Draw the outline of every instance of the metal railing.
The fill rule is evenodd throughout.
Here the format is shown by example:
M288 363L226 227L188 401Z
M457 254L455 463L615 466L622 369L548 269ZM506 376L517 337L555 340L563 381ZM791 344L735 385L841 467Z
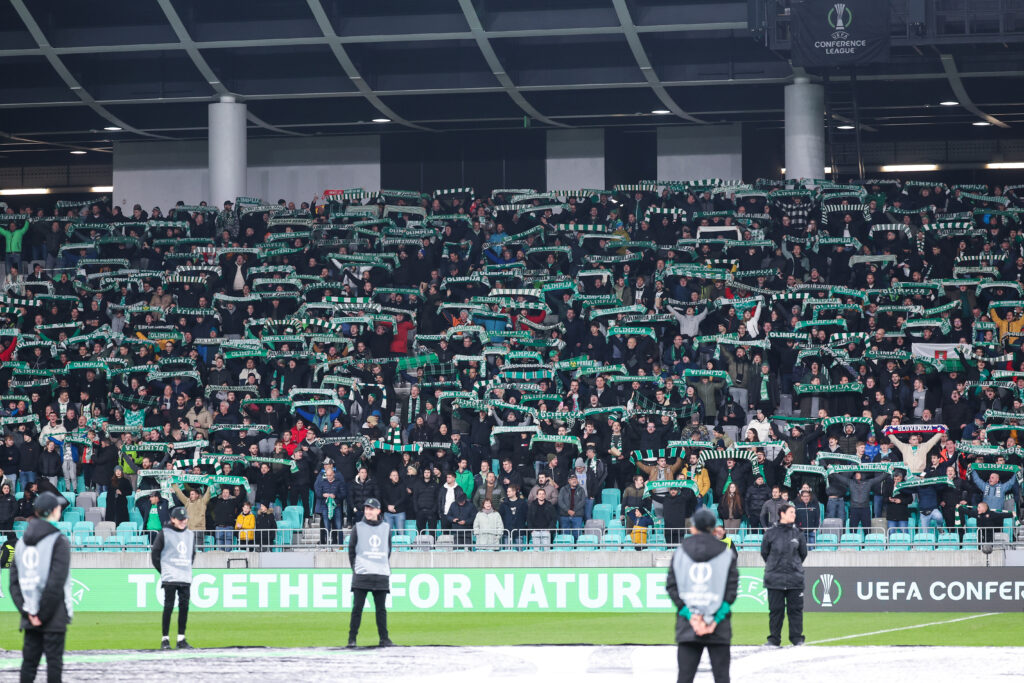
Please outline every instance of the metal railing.
M594 526L581 528L523 529L475 534L472 529L435 529L419 532L414 528L392 529L393 551L543 551L634 550L671 551L690 533L688 529L646 527L641 531L616 527L605 530ZM890 550L911 551L951 550L983 550L1024 548L1024 532L1017 526L1007 529L948 528L943 526L882 528L877 526L852 529L845 527L826 526L802 530L810 551ZM197 531L197 551L275 552L320 550L347 551L351 529L325 530L313 526L300 529L244 530L225 528ZM156 532L140 529L134 523L125 523L114 529L61 526L61 531L70 539L74 552L148 552ZM764 535L764 529L739 528L728 535L736 550L759 552ZM22 532L18 529L2 534Z

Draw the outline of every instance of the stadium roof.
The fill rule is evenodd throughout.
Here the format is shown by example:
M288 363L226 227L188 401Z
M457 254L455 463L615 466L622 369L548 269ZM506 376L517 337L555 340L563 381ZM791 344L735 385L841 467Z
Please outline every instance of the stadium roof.
M300 0L270 2L257 0L105 0L100 4L66 0L8 0L0 4L0 58L6 82L0 94L0 131L10 136L1 153L109 149L111 139L190 139L206 137L207 104L221 95L234 95L248 103L251 136L300 136L410 130L452 131L524 127L571 127L750 122L771 128L783 125L783 85L794 75L777 38L749 30L746 1L606 0ZM1024 92L1018 87L1024 72L1024 19L1001 10L994 27L974 20L952 29L955 13L924 29L908 23L905 0L895 0L893 62L858 72L860 109L866 130L890 129L902 136L914 136L927 126L929 138L962 130L984 114L1010 126L1024 122ZM846 86L835 86L837 116L847 116L852 102ZM940 101L960 101L960 106L940 106ZM959 0L948 7L971 5L970 0ZM847 73L832 76L845 83Z

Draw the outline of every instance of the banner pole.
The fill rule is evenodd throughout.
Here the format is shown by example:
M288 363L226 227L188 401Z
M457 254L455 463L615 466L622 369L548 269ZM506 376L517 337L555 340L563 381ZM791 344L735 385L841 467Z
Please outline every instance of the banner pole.
M850 79L851 93L854 118L856 152L859 177L862 181L865 177L865 171L862 153L861 138L861 124L859 116L857 93L856 68L851 66Z

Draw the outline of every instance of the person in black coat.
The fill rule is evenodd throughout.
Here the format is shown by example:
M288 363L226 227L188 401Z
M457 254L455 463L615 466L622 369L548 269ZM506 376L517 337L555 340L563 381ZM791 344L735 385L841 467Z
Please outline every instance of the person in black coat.
M662 514L664 518L666 542L671 545L678 545L683 536L687 520L691 518L696 510L698 502L693 490L687 487L669 489L668 493L663 502Z
M118 451L105 436L100 438L100 447L95 450L93 457L93 479L97 484L97 491L103 491L108 489L108 484L112 479L114 475L114 470L117 465L118 457Z
M296 449L291 457L297 469L291 474L287 484L287 502L289 506L302 504L305 518L311 516L310 500L310 492L313 481L313 467L305 452L301 449Z
M707 648L715 681L728 681L731 637L731 606L737 598L739 576L736 556L727 545L712 535L717 521L714 514L705 509L694 514L692 532L674 552L666 582L666 590L678 611L676 626L676 640L678 648L679 681L693 681L703 650ZM707 583L695 583L692 569L703 565L696 563L704 563L713 573L716 564L727 564L728 568L721 595L708 587L717 586L712 575ZM717 558L728 557L727 563Z
M256 489L255 494L255 502L259 505L273 506L279 494L279 486L280 478L278 474L272 471L268 463L261 463L259 467L259 471L253 478L251 483L255 485Z
M418 532L432 531L436 529L439 519L438 501L441 485L434 477L430 468L425 467L421 475L412 486L412 493L410 506L415 516Z
M12 530L15 517L18 511L18 502L12 492L11 484L6 481L0 487L0 531L5 531Z
M21 677L22 681L34 681L40 659L44 652L47 659L47 681L62 681L64 643L67 627L74 613L70 591L70 543L55 526L60 517L63 498L46 493L36 498L34 516L15 550L15 562L11 568L10 586L13 602L21 616L20 629L25 632ZM19 578L20 573L37 569L26 561L27 550L38 546L55 533L59 536L53 541L46 582L39 592L38 601L30 612ZM34 554L37 563L42 553Z
M131 482L124 474L122 468L114 467L114 473L107 491L106 500L106 510L105 521L114 522L116 525L130 520L128 502L132 495L133 489Z
M510 534L513 547L517 547L523 543L525 535L522 531L527 527L529 506L525 498L519 496L520 489L514 483L506 487L506 497L502 502L499 508L504 527Z
M255 525L256 531L256 541L260 548L265 548L274 544L276 537L277 523L272 509L265 505L259 505L259 512L256 517Z
M808 552L806 539L801 530L796 527L796 507L787 501L780 509L779 524L767 530L763 539L760 552L765 561L764 584L767 589L770 613L769 622L770 633L766 645L776 647L781 647L781 631L784 613L789 617L789 641L795 646L805 642L802 630L803 611L804 575L803 562Z
M376 481L370 477L366 466L360 466L354 479L348 484L348 505L351 515L350 520L352 524L362 519L364 504L369 498L378 498L378 487Z

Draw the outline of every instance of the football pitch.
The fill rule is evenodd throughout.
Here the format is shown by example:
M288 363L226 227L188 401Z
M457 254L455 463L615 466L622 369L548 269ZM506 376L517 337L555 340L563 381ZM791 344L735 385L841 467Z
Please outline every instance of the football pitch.
M662 611L644 614L550 613L394 613L389 615L390 636L396 644L406 646L491 646L580 644L595 645L645 644L664 645L673 643L674 615ZM1017 646L1024 645L1024 613L979 614L947 613L806 613L804 629L808 644L851 646ZM187 638L197 648L257 647L298 648L343 646L347 639L348 613L258 612L191 612ZM158 648L160 640L160 613L87 612L76 615L67 636L67 650L141 650ZM767 614L734 614L732 618L735 645L762 645L767 635ZM0 648L20 651L21 639L14 613L0 618ZM375 646L377 641L372 614L367 609L359 639L359 646Z

